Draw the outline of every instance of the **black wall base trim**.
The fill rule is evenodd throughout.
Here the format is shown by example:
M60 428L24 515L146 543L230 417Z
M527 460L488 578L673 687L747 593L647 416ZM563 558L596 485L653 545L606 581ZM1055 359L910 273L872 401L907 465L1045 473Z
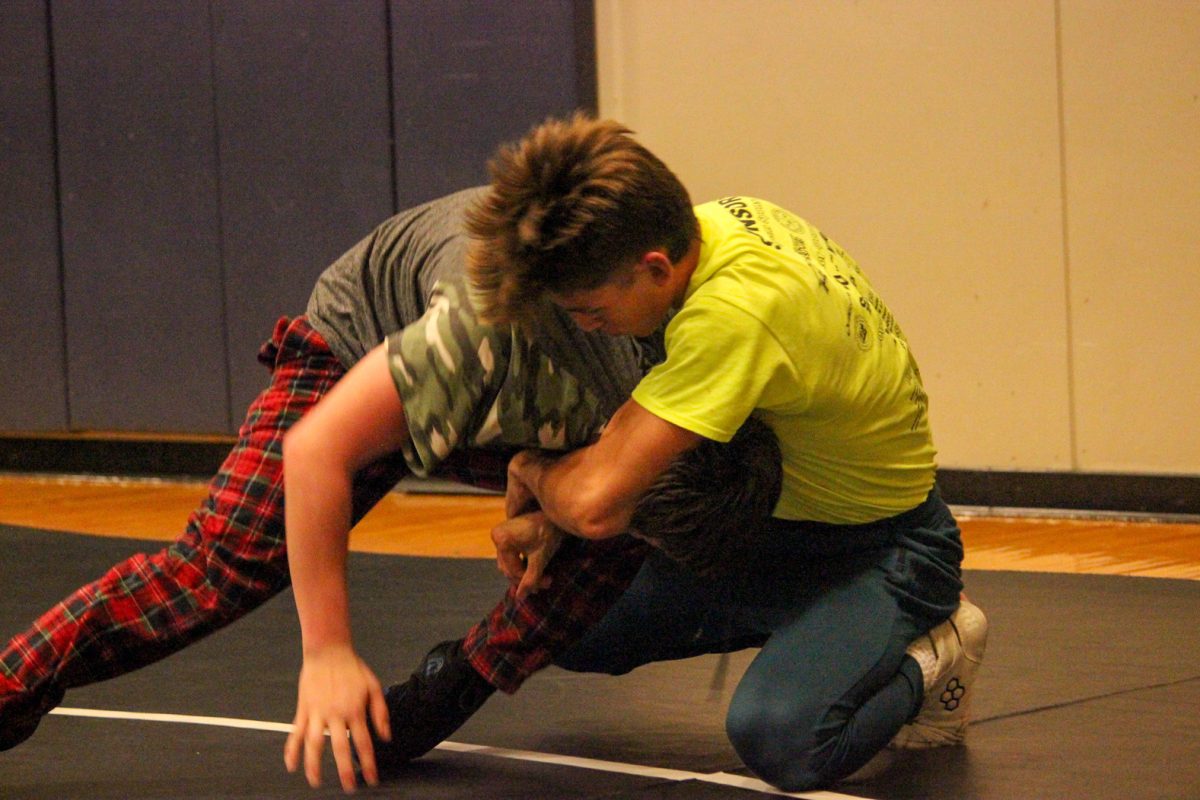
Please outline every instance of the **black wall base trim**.
M938 481L945 499L949 504L1009 508L1054 509L1172 515L1200 515L1200 476L1092 473L976 471L946 469L940 471Z
M950 505L1008 508L1050 509L1168 515L1200 515L1200 475L1162 475L1000 471L944 469L938 473L943 496ZM120 476L193 478L207 480L215 473L232 446L232 441L203 441L135 440L92 438L19 437L0 437L0 470L11 472L94 474Z
M213 476L232 447L232 441L188 441L34 437L0 437L0 470L12 472L87 474L139 477L162 477L208 479Z

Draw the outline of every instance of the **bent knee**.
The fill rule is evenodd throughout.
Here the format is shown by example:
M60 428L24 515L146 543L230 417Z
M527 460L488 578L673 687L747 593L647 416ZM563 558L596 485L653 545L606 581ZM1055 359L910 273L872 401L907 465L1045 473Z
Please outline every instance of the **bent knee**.
M830 736L821 736L813 715L804 713L793 704L777 699L758 703L736 702L731 704L726 719L726 733L733 747L746 766L764 781L786 791L805 791L829 784L835 777L828 774L829 758L826 752Z

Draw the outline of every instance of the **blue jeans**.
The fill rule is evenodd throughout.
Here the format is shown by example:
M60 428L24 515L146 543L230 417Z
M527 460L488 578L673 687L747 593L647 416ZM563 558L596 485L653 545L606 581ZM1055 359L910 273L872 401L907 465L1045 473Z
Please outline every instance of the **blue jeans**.
M879 751L919 709L923 693L920 669L904 649L920 635L951 616L960 601L962 549L958 526L935 487L925 502L908 512L874 523L854 526L772 520L770 541L744 570L720 579L700 579L655 550L624 595L588 634L554 663L569 670L621 674L647 663L761 646L736 689L726 716L726 732L743 762L761 778L790 792L826 785L853 773Z

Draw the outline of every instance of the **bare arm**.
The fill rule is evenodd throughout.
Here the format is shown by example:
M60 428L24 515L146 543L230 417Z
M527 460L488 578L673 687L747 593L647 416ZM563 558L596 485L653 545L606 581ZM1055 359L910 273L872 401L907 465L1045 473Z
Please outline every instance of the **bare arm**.
M387 366L386 345L379 345L354 366L320 402L284 436L285 512L289 565L301 627L304 661L300 681L295 728L285 747L285 762L292 771L299 766L301 744L309 784L318 785L325 729L330 731L331 743L343 787L350 791L356 783L346 733L350 732L368 782L377 782L374 757L366 725L366 711L369 706L376 729L387 739L388 719L379 682L352 648L345 568L351 519L351 489L354 473L371 462L399 449L408 432L401 402Z
M677 456L699 443L700 435L668 422L629 400L614 415L596 443L555 459L526 450L510 463L507 511L510 516L520 513L531 498L535 498L549 519L564 530L585 538L609 538L625 531L638 500Z

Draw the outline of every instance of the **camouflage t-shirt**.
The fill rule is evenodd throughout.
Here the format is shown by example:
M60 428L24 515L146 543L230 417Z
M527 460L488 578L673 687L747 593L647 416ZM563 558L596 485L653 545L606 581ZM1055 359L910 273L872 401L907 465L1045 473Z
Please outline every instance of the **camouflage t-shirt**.
M626 399L642 373L637 350L628 340L583 335L578 329L564 329L562 319L551 315L530 337L517 326L480 324L474 314L462 279L438 283L421 320L388 337L389 365L404 404L411 440L403 449L407 463L416 475L428 476L455 447L537 447L562 451L593 441L617 407Z
M383 339L388 340L389 364L403 403L411 438L403 453L412 471L426 477L457 447L538 447L567 450L590 442L628 396L655 357L656 347L627 338L581 331L565 313L547 303L538 325L527 335L517 328L479 323L469 299L464 272L467 240L463 227L464 212L481 191L475 188L430 202L389 219L322 273L310 300L307 316L347 368Z

